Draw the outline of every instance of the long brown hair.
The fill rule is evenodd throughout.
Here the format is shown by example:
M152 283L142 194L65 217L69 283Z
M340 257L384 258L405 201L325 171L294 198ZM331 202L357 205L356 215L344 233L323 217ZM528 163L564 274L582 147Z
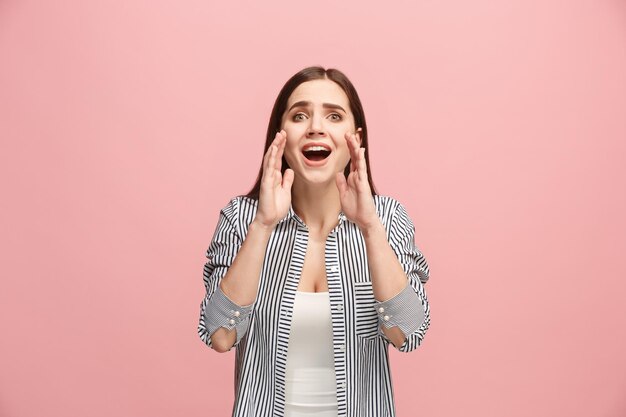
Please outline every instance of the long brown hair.
M353 85L343 72L337 69L332 68L326 69L320 66L311 66L300 71L291 77L285 84L279 93L274 104L270 118L267 131L263 155L266 153L275 137L276 133L281 130L281 122L283 114L286 108L288 99L294 90L301 84L308 81L322 79L330 79L339 85L348 97L351 111L354 117L355 128L361 127L361 147L365 147L365 157L367 168L367 175L372 194L377 195L372 179L369 158L368 140L367 127L364 113L360 99ZM259 199L260 186L263 173L263 164L262 161L256 181L253 187L245 196L255 199ZM285 170L289 167L283 154L282 160L281 173L284 174ZM344 170L344 175L347 179L350 171L350 163L348 163Z

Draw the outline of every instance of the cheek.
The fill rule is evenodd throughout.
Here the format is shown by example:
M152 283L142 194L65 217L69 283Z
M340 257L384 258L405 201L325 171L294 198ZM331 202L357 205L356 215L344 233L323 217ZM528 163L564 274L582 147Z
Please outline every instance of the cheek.
M288 142L286 145L284 150L283 155L285 159L288 163L293 162L296 158L297 154L299 151L295 145Z
M336 159L337 163L340 168L343 168L349 163L350 159L350 155L349 150L347 146L347 144L343 145L345 146L340 147L336 147L335 151L336 153Z
M342 158L346 158L349 159L350 157L349 149L347 143L343 142L341 146L337 146L336 149Z

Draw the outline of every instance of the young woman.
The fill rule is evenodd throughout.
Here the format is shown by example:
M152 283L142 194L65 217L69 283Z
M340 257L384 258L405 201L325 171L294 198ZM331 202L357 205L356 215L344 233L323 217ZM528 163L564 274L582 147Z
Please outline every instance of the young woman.
M248 194L235 197L221 210L216 230L206 254L208 260L203 268L206 297L202 300L198 333L203 342L218 352L227 352L235 345L235 401L232 415L237 417L282 416L332 416L377 417L396 416L388 354L389 343L402 352L410 352L419 346L430 323L429 304L423 287L430 275L427 262L414 243L414 225L403 206L395 199L375 193L369 166L367 130L361 102L351 82L340 70L309 67L295 74L281 90L274 105L268 128L264 156L256 183Z

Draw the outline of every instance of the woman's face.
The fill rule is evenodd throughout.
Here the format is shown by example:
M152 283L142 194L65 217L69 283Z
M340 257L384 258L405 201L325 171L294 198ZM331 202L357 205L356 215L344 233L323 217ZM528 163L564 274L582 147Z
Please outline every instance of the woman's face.
M330 181L335 181L335 174L343 171L350 160L350 155L345 136L346 132L355 133L355 124L347 96L339 85L329 79L319 79L305 82L299 85L292 93L288 100L285 112L282 117L281 128L286 131L287 139L284 152L284 156L290 168L294 170L295 177L310 183L326 183ZM310 147L314 144L323 148Z

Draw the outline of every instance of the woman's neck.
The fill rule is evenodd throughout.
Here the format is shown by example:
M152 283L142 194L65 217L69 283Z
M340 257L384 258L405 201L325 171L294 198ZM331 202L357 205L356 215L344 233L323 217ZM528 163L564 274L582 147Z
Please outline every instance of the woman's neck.
M310 231L317 232L330 232L338 223L338 216L341 210L341 205L339 191L334 182L313 186L299 182L294 181L292 188L292 205L295 212L304 222Z

